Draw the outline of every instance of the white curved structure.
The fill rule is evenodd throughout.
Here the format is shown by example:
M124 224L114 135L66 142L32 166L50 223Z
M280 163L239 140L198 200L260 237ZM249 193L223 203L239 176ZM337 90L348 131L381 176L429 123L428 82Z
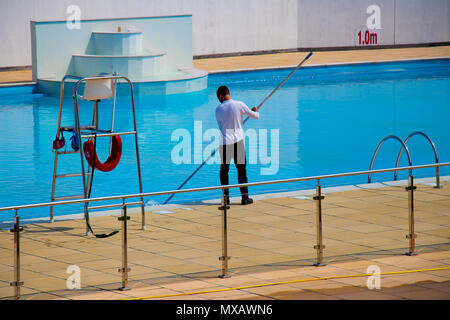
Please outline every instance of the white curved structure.
M159 94L170 94L197 91L205 89L207 84L207 73L193 68L192 57L192 16L182 16L134 18L118 19L92 20L81 21L79 30L67 28L66 21L46 22L32 22L33 72L33 77L37 84L38 91L54 95L58 92L61 79L67 74L82 77L117 73L130 79L134 83L136 95ZM122 93L119 83L118 94Z

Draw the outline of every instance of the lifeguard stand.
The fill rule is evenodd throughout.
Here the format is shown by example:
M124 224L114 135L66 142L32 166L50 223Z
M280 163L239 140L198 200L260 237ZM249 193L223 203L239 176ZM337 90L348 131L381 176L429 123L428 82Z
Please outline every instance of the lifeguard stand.
M110 152L110 157L113 146L112 137L127 135L134 135L135 139L135 147L138 177L139 181L139 192L142 193L142 184L138 143L134 98L134 94L132 82L126 77L114 74L112 75L102 75L82 78L70 75L64 76L61 83L60 96L60 102L58 120L56 141L63 132L70 132L74 133L75 140L78 139L79 150L59 150L61 146L56 149L54 144L55 153L52 186L51 201L88 198L91 192L91 179L93 175L90 164L86 173L83 155L83 139L107 137L111 137ZM129 85L130 90L131 106L133 117L134 130L126 132L114 132L114 118L116 99L116 85L119 80L125 80ZM74 126L61 126L61 116L62 112L65 82L70 79L75 80L73 100L74 100ZM78 177L82 176L82 181L83 193L79 195L72 195L55 197L56 185L56 179L63 178ZM64 174L57 174L58 157L61 155L73 154L79 152L81 163L81 172ZM99 129L99 110L98 106L100 101L113 98L112 116L111 119L111 129L107 130L103 130ZM91 125L80 125L79 112L78 104L80 100L93 101L93 113ZM86 220L86 234L89 235L89 210L97 209L118 207L124 204L117 204L101 205L89 207L87 201L84 206L84 213ZM142 229L145 230L145 215L143 198L141 196L140 201L127 204L130 205L140 205L142 214ZM84 91L82 96L78 94L78 88L84 83ZM95 171L97 161L94 148L94 154L93 165ZM51 205L50 220L54 222L53 209Z

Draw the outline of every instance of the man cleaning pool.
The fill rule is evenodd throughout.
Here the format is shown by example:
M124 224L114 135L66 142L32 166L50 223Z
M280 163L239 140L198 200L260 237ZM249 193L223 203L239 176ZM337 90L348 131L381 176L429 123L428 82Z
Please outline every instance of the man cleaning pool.
M271 96L293 75L311 56L314 52L310 52L290 73L270 94L256 107L252 108L252 110L248 110L250 109L246 106L243 110L250 116L243 121L242 122L242 118L236 117L237 120L242 132L242 127L245 122L252 116L248 113L251 113L256 116L257 114L259 116L256 119L260 117L258 111L266 101L268 101ZM177 189L178 190L179 190L198 172L210 158L214 155L217 150L217 149L205 160L204 160L202 164L195 170L191 174ZM222 97L224 102L226 102L227 91L229 97L229 90L224 85L222 89L218 88L217 95L220 101L219 94L219 89ZM243 204L248 204L253 202L252 200L248 198L248 193L247 191L246 193L244 189L244 194L247 194L247 196L243 198L245 199ZM172 194L165 200L164 204L166 204L172 199L175 194L176 193ZM227 162L225 160L224 164L225 164L223 173L228 172L229 166L229 161L228 163L228 167L226 166ZM244 166L244 170L245 174L242 174L242 176L245 176L245 181L247 181L246 174L245 169L245 164ZM223 111L220 112L222 114L220 117L221 119L224 118ZM227 139L223 140L223 145L226 145L226 140ZM226 138L226 132L222 133ZM226 177L226 178L228 182L228 173ZM227 100L231 100L230 96ZM217 109L216 111L216 119L217 117ZM220 127L221 126L218 120L219 126ZM222 135L220 139L223 139ZM230 149L234 151L234 148ZM242 135L242 140L243 138L243 133ZM222 151L221 154L222 156Z
M221 141L219 149L221 159L220 176L221 185L229 185L228 175L231 158L233 158L238 174L238 184L247 183L246 165L246 161L244 141L243 123L242 116L246 115L254 119L259 119L259 114L258 109L254 106L251 111L246 104L240 101L231 99L230 92L226 86L220 86L217 90L217 97L221 104L216 109L216 118L221 134ZM247 205L253 203L253 199L249 198L248 193L248 187L241 187L241 205ZM229 190L224 188L224 195L229 196ZM229 198L227 198L227 204L229 204Z

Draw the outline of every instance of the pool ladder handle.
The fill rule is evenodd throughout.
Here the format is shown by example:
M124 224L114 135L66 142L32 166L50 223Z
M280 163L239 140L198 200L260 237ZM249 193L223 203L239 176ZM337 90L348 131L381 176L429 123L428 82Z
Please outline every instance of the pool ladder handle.
M388 136L382 139L377 148L372 158L369 171L371 171L373 167L374 161L381 146L386 140L390 139L394 139L400 142L402 146L399 152L396 162L396 169L399 165L399 163L403 150L407 150L406 151L408 158L409 166L413 166L412 165L410 154L408 149L406 145L410 138L416 135L421 135L426 138L432 147L434 152L435 158L435 163L439 163L437 151L434 143L428 135L424 133L419 131L412 132L403 142L399 137L392 135ZM439 167L436 167L436 184L433 188L441 188L440 182L439 171ZM394 171L394 181L397 181L397 171ZM371 183L371 173L368 173L368 183ZM410 170L410 175L412 174L412 170Z
M379 150L384 142L390 139L392 139L396 140L400 143L407 153L408 161L409 166L412 166L412 163L409 151L405 143L397 136L393 135L389 135L382 139L378 145L376 149L372 158L369 171L371 171L372 171L373 166L374 162ZM371 183L371 173L369 172L368 177L368 183ZM409 175L411 175L413 170L409 170Z
M408 140L412 137L416 135L421 135L427 139L433 149L434 154L435 158L435 163L439 163L439 160L437 151L434 143L428 135L424 133L419 131L416 131L407 136L404 142L406 146ZM442 187L440 184L439 167L436 167L436 185L433 187L438 189ZM396 163L396 169L399 165L399 163L403 149L403 147L402 146L398 155ZM398 180L397 179L397 171L394 171L394 181Z

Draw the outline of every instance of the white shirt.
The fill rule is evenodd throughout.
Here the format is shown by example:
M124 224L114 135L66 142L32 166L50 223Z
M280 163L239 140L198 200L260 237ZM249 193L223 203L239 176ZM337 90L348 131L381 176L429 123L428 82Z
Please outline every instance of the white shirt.
M230 99L222 102L216 109L216 118L219 128L221 132L221 144L225 145L232 144L236 143L244 138L243 127L243 121L242 116L246 115L254 119L259 119L259 112L255 112L249 109L249 107L244 103L240 101Z

